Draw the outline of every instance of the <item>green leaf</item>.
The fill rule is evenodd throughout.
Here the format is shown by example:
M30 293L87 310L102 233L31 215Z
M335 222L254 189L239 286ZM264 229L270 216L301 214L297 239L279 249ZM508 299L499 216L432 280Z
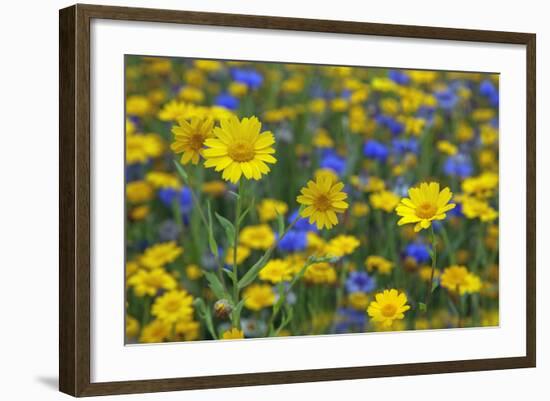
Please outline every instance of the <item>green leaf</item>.
M211 209L210 203L211 202L207 201L208 224L208 235L209 247L212 254L213 254L217 259L219 255L218 248L213 232L212 222Z
M204 313L206 308L205 307L204 301L200 298L198 298L198 297L194 299L193 304L194 306L197 310L199 314L203 314Z
M174 162L177 171L182 178L187 185L188 183L188 176L185 170L178 161L174 160Z
M421 302L419 304L418 302L418 307L421 312L425 312L427 311L427 307L425 303Z
M215 212L215 215L217 219L224 229L226 233L227 238L230 245L232 247L234 246L235 228L231 222L229 220Z
M241 196L237 193L233 191L226 191L230 194L236 197L236 199L239 199L240 197Z
M233 271L225 268L224 269L223 267L222 272L227 275L230 280L233 280Z
M214 294L218 299L222 299L227 297L222 284L218 277L214 274L215 273L205 271L204 273L207 280L209 284L209 286L212 290Z
M218 338L213 326L212 317L210 310L206 307L204 301L200 298L196 298L193 302L199 316L206 324L208 330L213 338L216 339Z
M434 280L432 284L431 290L432 294L439 286L439 282L438 280Z
M245 273L245 275L238 281L238 288L241 289L252 283L266 263L271 255L270 249Z

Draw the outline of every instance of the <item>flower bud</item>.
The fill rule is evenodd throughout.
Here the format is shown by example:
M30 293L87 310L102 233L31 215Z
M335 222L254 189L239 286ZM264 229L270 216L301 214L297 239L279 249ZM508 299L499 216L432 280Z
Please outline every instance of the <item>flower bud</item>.
M217 317L221 319L225 319L229 316L232 311L232 307L228 300L224 299L222 299L217 301L214 305L213 309L216 316Z

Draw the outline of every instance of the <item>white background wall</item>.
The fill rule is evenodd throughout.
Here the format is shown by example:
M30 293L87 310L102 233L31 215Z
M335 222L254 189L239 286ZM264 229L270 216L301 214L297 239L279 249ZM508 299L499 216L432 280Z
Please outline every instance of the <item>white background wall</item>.
M54 400L68 398L57 391L58 212L58 9L70 5L70 1L49 0L45 1L5 1L0 22L2 54L0 61L0 370L0 394L4 400ZM313 397L317 400L332 400L345 397L385 400L403 399L412 400L516 399L539 393L543 398L549 386L542 380L550 375L550 349L545 342L549 323L548 312L550 298L543 285L550 275L545 271L549 261L545 252L545 226L550 223L548 209L544 207L548 192L543 172L550 170L550 160L543 151L550 148L548 134L550 119L545 112L550 107L549 56L550 29L545 2L529 0L519 2L455 0L451 2L398 0L387 2L369 2L354 0L340 0L336 2L281 0L266 2L242 0L223 1L205 0L188 0L126 1L95 1L103 4L346 20L532 32L537 33L538 151L538 324L538 368L517 370L288 385L112 397L102 399L185 400L287 400Z

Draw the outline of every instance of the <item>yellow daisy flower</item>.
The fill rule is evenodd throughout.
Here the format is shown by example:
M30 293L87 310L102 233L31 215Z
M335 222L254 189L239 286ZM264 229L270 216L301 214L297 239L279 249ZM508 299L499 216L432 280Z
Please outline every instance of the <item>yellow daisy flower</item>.
M163 321L174 323L178 321L186 321L191 320L193 313L193 309L192 305L193 301L193 297L184 290L171 290L156 299L151 309L152 315Z
M274 284L284 281L290 281L292 277L293 270L291 265L285 261L280 259L272 259L261 269L259 274L259 278L264 281L268 281Z
M222 336L222 339L226 340L231 339L242 339L244 338L244 334L243 331L236 328L231 328L231 329L224 332Z
M144 327L139 340L142 343L155 343L162 342L169 337L172 325L168 322L163 321L158 319L153 321Z
M444 140L440 140L442 141L438 141L436 145L438 150L439 151L444 154L453 156L457 154L458 150L457 146L448 141Z
M174 174L158 171L152 171L147 173L145 177L145 181L152 185L155 188L168 188L177 189L181 188L181 184L178 178Z
M373 256L368 256L365 262L368 271L371 272L376 269L380 274L390 274L394 266L392 262L380 256L372 255Z
M131 203L137 203L146 202L152 199L154 195L154 191L151 185L144 181L134 181L126 184L126 194L127 200Z
M139 258L139 262L144 268L153 269L163 267L167 264L172 262L183 253L183 248L177 246L175 241L156 244L146 249L142 256Z
M352 254L355 250L360 245L360 241L354 236L350 235L340 235L329 241L327 250L328 254L339 257Z
M176 121L181 118L185 118L190 117L191 114L195 112L195 107L176 100L172 100L164 105L158 114L158 118L163 121Z
M135 294L139 297L146 295L152 296L156 295L158 291L162 289L169 290L176 288L177 284L176 280L162 268L156 268L150 271L146 270L140 270L128 279L128 285L133 287Z
M465 216L470 219L480 218L479 219L484 222L494 221L498 216L498 212L490 206L488 202L479 199L471 196L465 196L461 198L462 207L462 211Z
M441 276L441 286L450 290L454 291L461 286L465 285L468 273L468 269L464 266L454 265L446 268L443 272Z
M416 232L430 227L433 220L443 220L446 216L446 212L457 206L453 203L449 203L453 194L447 187L440 191L439 183L433 182L430 183L421 183L420 186L409 189L409 194L410 198L402 198L399 206L395 209L398 215L402 217L397 224L402 225L412 223L416 223L414 230Z
M462 184L462 189L465 194L475 196L481 199L488 198L493 196L494 192L498 187L499 178L497 174L493 172L485 172L478 176L473 177L469 177L464 180Z
M422 281L429 282L431 281L432 270L432 267L428 265L423 265L425 266L422 266L418 269L418 273ZM433 277L435 281L440 276L440 272L437 268L434 272Z
M243 118L240 122L236 116L232 116L227 119L220 121L221 126L214 129L215 138L209 138L204 142L208 148L204 150L205 167L213 168L217 171L223 171L222 178L233 183L237 183L243 174L246 179L260 180L263 175L269 173L270 169L266 163L274 163L278 161L271 155L276 152L272 145L276 142L273 135L270 131L261 132L262 123L255 117Z
M252 284L243 291L244 305L247 308L254 311L258 311L265 307L271 306L275 303L276 297L275 293L270 285L266 284Z
M198 162L204 151L203 147L206 139L213 136L213 120L210 118L203 119L196 117L188 121L184 119L180 119L177 126L172 126L172 132L175 136L175 140L171 145L171 149L176 153L182 153L181 163L185 165L191 162L196 165Z
M304 280L309 283L318 284L331 284L335 283L337 276L336 272L333 266L332 267L329 263L323 262L311 264L307 269L304 274Z
M342 213L350 206L345 201L347 194L341 191L344 187L344 184L340 182L334 182L330 176L320 176L315 182L310 180L305 187L301 189L301 195L297 197L298 203L308 206L300 213L302 217L309 217L309 224L316 223L318 229L325 227L329 229L338 223L336 213Z
M259 216L261 222L267 222L276 219L278 214L282 215L286 214L288 210L288 206L285 202L275 199L270 198L266 198L261 200L261 201L257 207L257 209Z
M191 280L193 281L197 280L203 276L203 272L199 266L195 264L189 264L185 269L186 276Z
M174 330L177 335L182 337L183 341L190 341L197 340L200 335L200 323L196 321L181 321L176 323Z
M320 128L316 133L313 139L313 142L314 146L321 148L330 148L334 147L334 142L327 130L323 128Z
M383 190L372 194L370 197L370 201L374 209L380 209L388 213L392 212L399 203L399 197L394 193L390 191Z
M369 315L374 323L380 323L382 327L389 327L393 325L394 320L400 320L404 318L404 313L411 308L407 303L407 297L404 293L400 293L395 289L390 290L385 290L381 293L376 294L375 300L370 303L367 310L368 315Z
M352 205L352 208L351 213L354 217L358 217L358 218L366 216L369 213L370 209L367 203L365 202L357 202Z
M139 334L140 326L138 320L133 317L129 315L126 315L125 330L127 339L128 338L135 338Z
M269 225L265 224L259 224L261 225L248 226L242 229L239 235L239 242L244 245L252 249L256 249L265 250L272 246L275 241L275 234Z
M454 265L446 268L441 275L441 286L452 292L458 292L462 295L469 293L475 293L480 291L482 285L481 280L477 275L470 273L466 266Z
M224 182L220 180L214 180L207 182L203 183L202 187L202 191L207 194L214 197L220 197L225 194L225 193L227 189L227 184Z
M236 262L238 266L240 264L249 257L251 252L249 247L238 245L237 248L237 253ZM234 261L234 249L235 248L231 247L226 251L225 263L229 265L233 265Z

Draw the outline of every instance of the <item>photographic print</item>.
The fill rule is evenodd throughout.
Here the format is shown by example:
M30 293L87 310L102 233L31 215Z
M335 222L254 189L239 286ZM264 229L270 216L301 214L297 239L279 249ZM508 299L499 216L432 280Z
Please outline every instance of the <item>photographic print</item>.
M196 341L482 327L499 326L499 74L487 72L467 72L159 57L127 55L125 59L125 193L126 289L126 344Z

